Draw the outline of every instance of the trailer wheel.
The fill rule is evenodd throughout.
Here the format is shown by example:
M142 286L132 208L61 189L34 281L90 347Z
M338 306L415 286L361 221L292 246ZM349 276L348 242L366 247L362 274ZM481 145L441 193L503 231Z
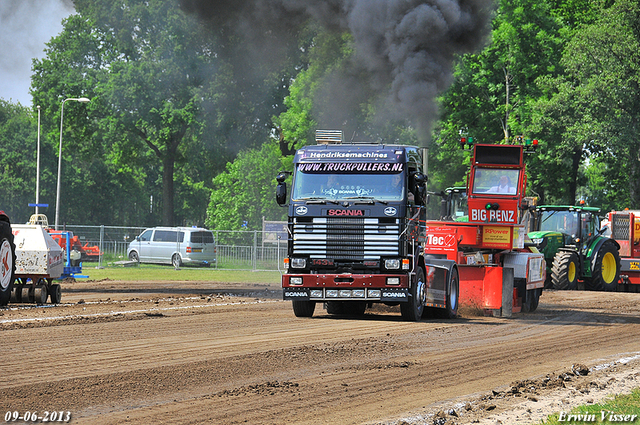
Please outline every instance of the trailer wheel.
M597 252L595 264L592 270L592 277L589 279L585 279L585 286L589 289L593 290L616 291L619 278L620 268L620 261L619 252L612 243L604 243Z
M9 303L15 278L15 252L13 248L13 237L9 224L2 223L0 238L0 266L1 270L0 277L0 306L5 306Z
M312 317L315 309L316 301L297 301L293 300L292 303L294 313L296 317Z
M577 289L579 269L577 254L573 252L559 251L554 258L551 270L551 277L553 288L560 290L573 290Z
M53 284L51 285L50 286L50 293L51 303L54 304L59 304L61 301L61 286L58 284Z
M416 321L420 320L424 312L425 286L425 278L423 269L419 266L416 276L416 278L411 287L408 302L402 303L400 305L402 317L408 321Z

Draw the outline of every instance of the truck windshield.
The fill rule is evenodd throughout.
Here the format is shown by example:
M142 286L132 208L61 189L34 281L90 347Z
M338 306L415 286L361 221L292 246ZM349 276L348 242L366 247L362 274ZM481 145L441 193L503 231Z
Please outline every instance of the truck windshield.
M360 173L338 174L307 172L302 170L298 167L294 176L292 195L292 200L342 200L358 198L372 199L382 201L400 201L404 199L406 180L406 175L403 171L392 173Z
M481 194L485 193L496 194L516 194L520 171L516 169L477 168L475 171L473 189L473 194Z

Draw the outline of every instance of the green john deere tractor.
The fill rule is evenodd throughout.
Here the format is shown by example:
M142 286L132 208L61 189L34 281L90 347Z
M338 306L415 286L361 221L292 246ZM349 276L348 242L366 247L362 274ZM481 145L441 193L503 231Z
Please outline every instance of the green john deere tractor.
M535 211L531 225L532 230L528 235L540 252L544 254L547 265L547 287L558 289L577 289L581 280L585 289L611 291L615 291L619 280L620 266L619 246L616 241L602 235L605 229L600 228L599 208L582 206L538 206Z

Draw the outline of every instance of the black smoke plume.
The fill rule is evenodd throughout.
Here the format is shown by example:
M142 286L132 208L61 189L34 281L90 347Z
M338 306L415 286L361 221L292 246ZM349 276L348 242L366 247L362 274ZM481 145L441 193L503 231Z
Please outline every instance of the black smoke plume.
M295 31L310 19L330 30L351 32L354 41L355 54L348 69L341 75L332 76L322 95L331 107L323 111L321 125L335 126L354 113L348 109L357 108L359 102L374 94L378 100L379 111L384 111L384 118L408 118L425 140L432 123L437 117L435 98L448 87L452 79L452 64L456 55L474 51L481 47L488 34L491 14L495 2L491 0L180 0L184 11L194 13L211 22L213 30L231 31L253 44L265 59L278 59L278 47L289 44Z

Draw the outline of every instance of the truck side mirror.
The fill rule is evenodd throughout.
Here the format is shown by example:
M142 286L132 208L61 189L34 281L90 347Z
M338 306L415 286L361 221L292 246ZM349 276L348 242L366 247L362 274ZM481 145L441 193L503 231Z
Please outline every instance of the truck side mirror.
M285 180L286 180L287 174L286 172L281 172L275 177L278 182L276 189L276 201L278 205L283 206L286 204L287 188Z
M426 195L426 189L425 185L429 179L425 174L418 172L412 174L413 180L413 191L415 195L415 201L417 205L425 205L427 200Z

